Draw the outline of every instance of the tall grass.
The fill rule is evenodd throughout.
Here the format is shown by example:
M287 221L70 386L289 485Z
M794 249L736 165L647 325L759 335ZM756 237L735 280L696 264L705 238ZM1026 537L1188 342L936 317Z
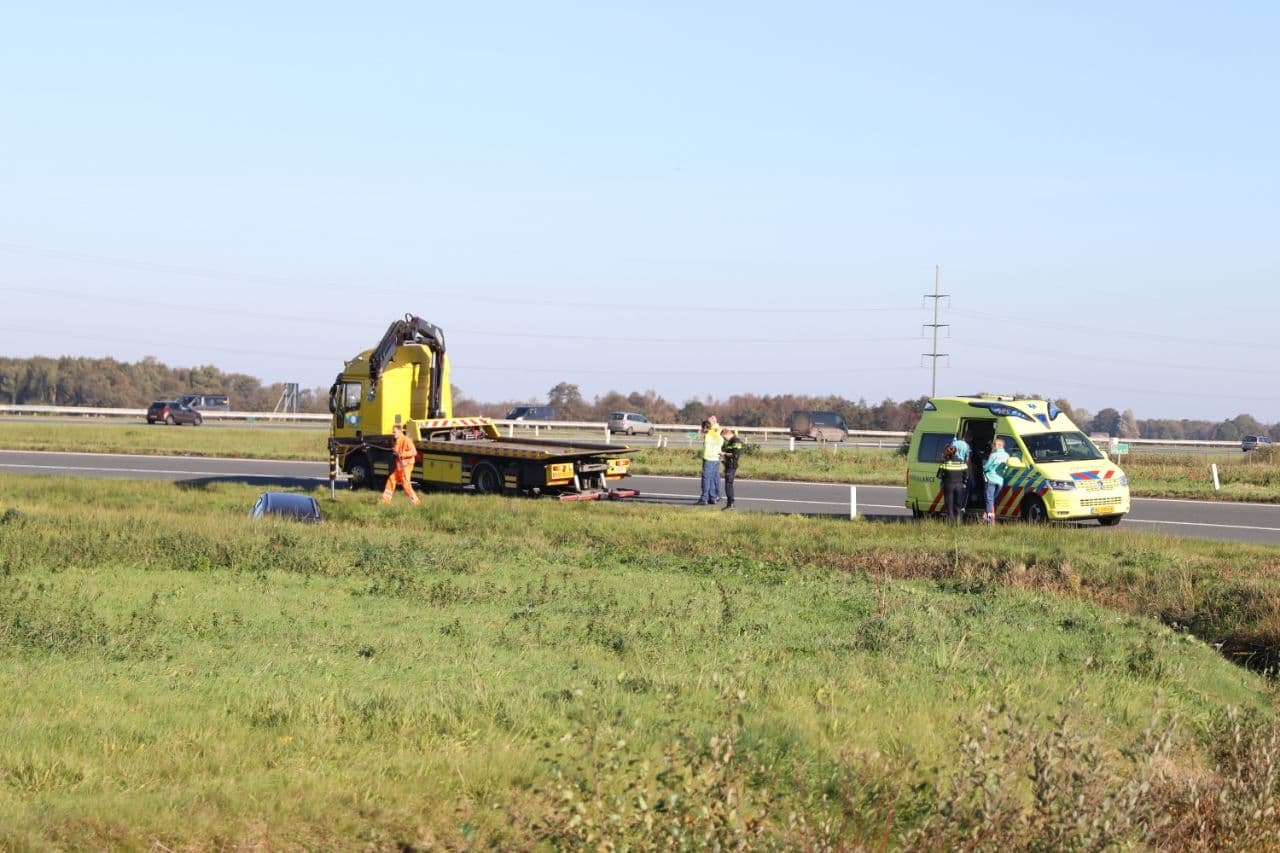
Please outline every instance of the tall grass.
M1205 639L1224 629L1260 636L1271 618L1262 606L1232 614L1224 605L1275 593L1275 551L1121 534L1103 541L1052 530L976 529L703 513L654 506L588 505L444 495L383 507L367 492L322 501L329 519L314 526L245 519L254 489L8 476L0 482L0 844L8 847L593 846L921 847L1167 845L1274 839L1275 819L1256 806L1275 796L1273 688L1171 622L1199 613Z

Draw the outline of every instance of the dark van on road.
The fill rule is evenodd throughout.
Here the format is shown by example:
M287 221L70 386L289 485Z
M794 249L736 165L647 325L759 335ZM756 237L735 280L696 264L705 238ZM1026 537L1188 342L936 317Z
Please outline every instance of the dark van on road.
M792 414L790 424L790 433L794 438L833 442L841 442L847 437L848 431L847 425L840 413L831 411L797 411Z
M517 406L508 411L503 420L526 421L533 420L552 421L556 419L555 408L548 406Z
M206 410L229 411L229 399L228 395L210 394L193 394L178 396L177 401L196 410Z

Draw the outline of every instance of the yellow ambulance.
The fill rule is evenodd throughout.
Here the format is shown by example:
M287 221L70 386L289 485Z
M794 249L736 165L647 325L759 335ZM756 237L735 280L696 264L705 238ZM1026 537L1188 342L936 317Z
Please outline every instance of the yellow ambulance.
M928 402L909 442L906 506L917 518L946 512L937 475L944 448L959 436L971 445L968 512L983 513L985 489L981 470L996 437L1004 438L1004 447L1010 458L1005 467L1004 483L995 497L996 516L1001 519L1019 518L1032 522L1097 520L1104 525L1117 525L1131 507L1127 476L1054 404L1040 400L988 395L936 398Z

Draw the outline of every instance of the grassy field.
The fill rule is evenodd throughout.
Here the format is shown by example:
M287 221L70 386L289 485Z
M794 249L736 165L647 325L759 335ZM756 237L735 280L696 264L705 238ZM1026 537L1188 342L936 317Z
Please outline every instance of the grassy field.
M0 491L0 848L468 847L673 847L995 849L1274 847L1280 842L1275 803L1280 764L1274 683L1228 659L1264 666L1280 647L1280 553L1273 549L1132 534L1085 538L1068 529L884 524L619 504L577 505L455 495L425 495L422 507L380 506L370 492L320 496L328 520L310 526L244 517L258 490L235 484L203 485L3 476Z
M323 427L287 427L261 425L238 428L196 428L150 426L143 424L53 422L0 422L0 449L169 454L324 461L327 432ZM1234 501L1280 502L1280 451L1274 448L1245 453L1225 453L1220 456L1132 453L1122 460L1134 496ZM749 448L739 474L742 479L786 480L881 485L903 485L905 468L904 458L890 450L840 449L808 448L795 452ZM696 451L684 445L660 449L642 448L630 452L636 474L694 474L701 468ZM1218 464L1221 489L1214 491L1210 465Z

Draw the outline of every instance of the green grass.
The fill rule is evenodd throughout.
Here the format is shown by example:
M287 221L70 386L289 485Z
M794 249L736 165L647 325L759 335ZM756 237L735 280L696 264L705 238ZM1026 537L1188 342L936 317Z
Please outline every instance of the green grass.
M33 422L0 422L0 449L192 455L290 460L326 460L327 428L318 426L174 427L111 423ZM1264 449L1259 451L1211 456L1184 454L1128 454L1122 461L1134 496L1273 503L1280 500L1280 450ZM832 447L826 448L805 447L797 452L749 447L738 475L743 479L848 483L878 485L904 485L905 459L892 450ZM630 452L634 474L694 475L701 467L696 449L678 444L667 448L637 448ZM1218 464L1221 490L1214 491L1210 464Z
M13 848L531 846L823 847L1088 846L1106 843L1165 846L1275 840L1276 818L1255 816L1254 801L1274 797L1276 696L1266 679L1227 662L1209 643L1275 653L1276 550L1121 533L1101 539L1050 528L966 528L759 515L699 514L676 508L425 495L423 507L380 506L370 492L321 499L329 519L315 526L245 519L255 488L4 476L0 494L0 846Z
M266 424L226 428L209 424L202 427L149 425L144 421L129 423L33 419L29 421L0 422L0 448L12 450L175 455L292 460L327 460L327 426L297 425L286 426Z

